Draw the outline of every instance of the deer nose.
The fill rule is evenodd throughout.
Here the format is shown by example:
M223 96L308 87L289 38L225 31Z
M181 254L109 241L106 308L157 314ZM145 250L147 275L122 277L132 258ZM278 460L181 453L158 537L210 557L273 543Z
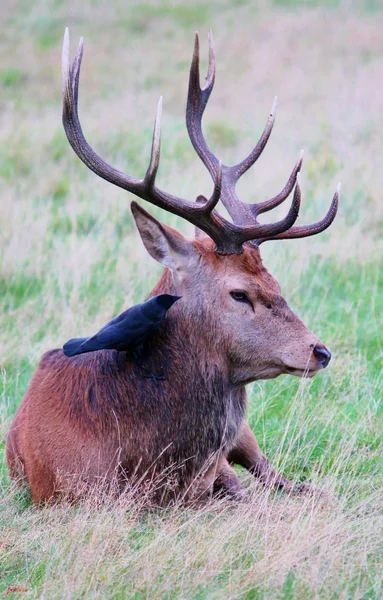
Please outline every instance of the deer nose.
M322 346L315 345L313 349L313 353L315 357L322 367L322 368L326 368L331 358L331 353L326 347Z

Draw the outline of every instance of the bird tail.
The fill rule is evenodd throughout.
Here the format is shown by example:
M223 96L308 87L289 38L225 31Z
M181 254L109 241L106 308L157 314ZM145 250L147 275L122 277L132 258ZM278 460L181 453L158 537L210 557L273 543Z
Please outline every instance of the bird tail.
M83 348L81 348L81 346L88 338L84 337L86 338L77 338L71 339L67 342L65 343L63 347L63 351L66 356L71 357L88 351Z

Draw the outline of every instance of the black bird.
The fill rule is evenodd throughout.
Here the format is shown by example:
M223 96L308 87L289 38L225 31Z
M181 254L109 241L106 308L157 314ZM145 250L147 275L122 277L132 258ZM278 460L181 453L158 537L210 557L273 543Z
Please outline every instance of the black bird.
M148 340L162 324L165 318L167 312L175 302L181 298L180 296L175 296L167 294L163 294L154 297L140 304L134 306L114 318L102 328L95 335L85 338L78 338L72 339L65 343L63 347L63 351L66 356L71 357L80 354L105 349L114 349L120 351L127 351L134 350Z

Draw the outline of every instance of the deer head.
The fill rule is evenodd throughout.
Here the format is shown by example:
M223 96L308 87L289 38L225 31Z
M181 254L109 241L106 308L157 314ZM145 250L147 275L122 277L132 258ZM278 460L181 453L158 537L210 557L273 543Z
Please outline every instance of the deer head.
M223 165L210 151L203 136L201 123L204 110L214 85L215 65L211 32L209 36L209 64L205 87L201 88L199 72L199 40L196 34L190 77L186 116L187 129L193 146L213 179L213 191L211 197L198 196L196 202L181 199L159 189L155 184L160 156L162 97L158 104L149 166L143 179L137 179L113 168L94 152L84 137L78 115L78 90L83 48L82 38L72 67L69 62L69 34L66 30L63 49L63 124L70 144L81 160L99 176L147 201L187 220L196 226L196 240L188 240L175 230L160 223L140 207L136 202L132 202L132 211L142 239L150 255L169 269L165 278L172 292L183 296L177 309L184 320L190 323L190 338L197 334L200 344L214 349L217 361L222 360L234 385L242 385L250 381L275 377L283 373L309 377L328 364L331 354L289 308L281 294L279 285L262 264L259 247L263 241L305 237L319 233L329 227L336 215L340 190L339 184L327 214L320 222L306 226L294 226L300 208L301 194L299 173L302 165L302 155L298 160L283 190L270 200L251 205L243 202L237 197L235 189L237 181L257 160L266 144L273 128L276 109L275 100L263 133L249 156L234 166ZM286 217L276 223L262 224L258 222L258 215L277 206L287 199L294 188L293 199ZM219 200L225 206L232 220L228 221L215 210Z

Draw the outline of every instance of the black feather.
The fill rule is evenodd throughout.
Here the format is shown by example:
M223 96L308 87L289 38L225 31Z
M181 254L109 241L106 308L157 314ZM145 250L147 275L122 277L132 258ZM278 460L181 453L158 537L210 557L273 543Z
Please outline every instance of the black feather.
M63 349L64 354L69 357L84 353L105 349L114 349L120 351L128 351L136 348L148 340L162 324L169 309L181 297L167 294L163 294L154 297L125 311L113 319L103 327L93 336L86 338L75 338L70 340L64 344Z

